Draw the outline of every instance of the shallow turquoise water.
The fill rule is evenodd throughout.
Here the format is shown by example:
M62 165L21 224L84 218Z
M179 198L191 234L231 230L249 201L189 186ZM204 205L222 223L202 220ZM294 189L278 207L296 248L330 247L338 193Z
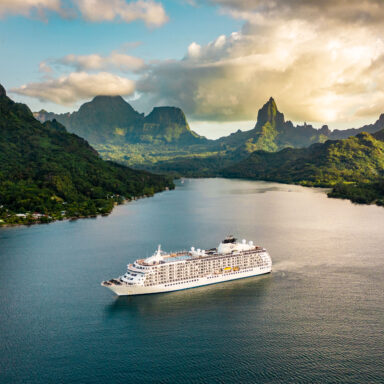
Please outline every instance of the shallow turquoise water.
M108 217L0 230L0 383L103 383L107 382L142 383L321 383L384 383L383 357L384 353L384 209L373 206L358 206L342 200L328 199L323 191L273 183L215 179L187 180L175 190L119 207ZM267 247L275 264L271 275L189 290L157 295L117 298L100 284L101 280L123 274L127 263L152 253L160 242L166 251L189 247L213 247L230 232Z

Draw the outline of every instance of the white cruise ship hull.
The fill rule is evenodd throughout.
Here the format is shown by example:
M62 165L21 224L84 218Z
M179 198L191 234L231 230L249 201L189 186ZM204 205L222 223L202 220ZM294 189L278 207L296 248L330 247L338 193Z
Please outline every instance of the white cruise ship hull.
M119 296L126 296L139 295L169 292L199 287L219 283L266 274L271 272L272 268L271 266L265 267L257 267L251 268L241 271L225 273L218 275L214 275L191 279L184 282L182 281L175 283L162 284L150 286L138 285L130 285L122 283L121 285L106 285L102 284Z

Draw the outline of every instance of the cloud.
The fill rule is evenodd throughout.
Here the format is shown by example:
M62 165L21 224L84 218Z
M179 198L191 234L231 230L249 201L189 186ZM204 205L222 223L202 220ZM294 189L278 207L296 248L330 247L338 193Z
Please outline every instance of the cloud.
M98 95L106 95L111 96L120 95L124 96L133 94L136 86L132 80L120 77L109 73L103 72L95 74L88 74L84 72L75 72L66 76L62 76L56 79L48 79L42 82L26 84L18 88L11 89L11 92L36 98L42 101L51 101L58 104L66 105L70 105L77 101L91 98Z
M381 96L377 101L375 104L367 105L369 106L364 106L358 109L355 114L356 117L365 117L378 116L383 113L384 113L384 107L383 109L384 101L384 92L382 92Z
M35 13L42 18L45 18L45 11L51 11L63 14L63 10L61 6L61 0L0 0L0 17L9 14L17 14L25 16L29 16Z
M242 17L246 19L251 18L255 18L259 14L270 18L281 17L286 20L290 20L304 18L307 20L317 20L323 18L329 21L334 20L363 24L378 23L382 23L384 12L383 4L382 0L316 0L214 0L200 0L200 2L218 5L234 13Z
M143 20L148 27L159 27L168 21L168 17L161 3L159 3L149 0L140 0L128 3L124 0L77 0L77 5L83 16L87 20L95 22L106 21L118 21L131 22L137 20Z
M243 29L227 36L220 36L209 44L201 45L196 41L189 45L183 60L170 60L152 64L145 75L137 83L137 90L142 93L141 106L167 104L180 106L191 117L197 120L226 121L255 120L258 109L271 95L277 100L280 109L292 120L318 122L347 122L363 104L375 105L381 100L384 81L384 69L381 65L384 52L384 23L377 22L384 17L384 7L376 0L357 1L353 0L326 1L278 0L273 1L261 0L212 0L211 3L218 4L234 17L244 19ZM373 114L378 109L370 109Z
M93 22L100 22L104 21L115 22L124 22L129 23L137 20L141 20L149 27L160 27L168 21L168 17L162 4L151 0L141 0L128 2L124 0L71 0L66 3L67 7L63 7L61 0L0 0L0 17L9 14L28 16L36 14L41 18L45 20L47 12L55 12L66 18L76 16L75 8L85 20Z
M143 68L145 64L143 59L118 52L113 52L108 56L102 56L97 54L85 55L76 55L70 54L56 61L59 63L65 65L74 67L77 71L92 70L97 70L118 69L122 71L136 71Z
M41 62L39 65L39 72L43 73L47 75L53 72L52 68L45 62Z

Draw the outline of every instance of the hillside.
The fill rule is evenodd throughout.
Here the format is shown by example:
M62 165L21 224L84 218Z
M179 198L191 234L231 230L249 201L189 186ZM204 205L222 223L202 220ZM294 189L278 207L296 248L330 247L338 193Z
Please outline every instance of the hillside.
M173 186L171 181L161 176L153 175L143 171L135 171L124 166L102 160L94 149L83 139L73 134L68 133L62 125L56 121L41 123L35 119L26 105L14 102L6 96L4 88L0 86L0 217L3 222L17 222L15 214L19 213L21 218L25 212L37 212L44 217L58 218L95 215L99 213L107 213L112 210L114 203L119 202L124 198L132 198L144 195L149 195ZM34 218L27 215L30 221Z
M275 100L271 97L262 107L258 112L257 122L253 129L245 132L239 131L226 137L221 138L217 141L222 145L227 145L231 147L236 147L238 151L250 153L256 150L275 151L287 147L306 147L314 143L326 141L327 137L322 130L315 129L311 125L295 126L289 121L285 121L284 114L278 110Z
M147 116L138 112L120 96L96 96L93 100L82 105L78 111L72 113L56 114L44 111L37 112L33 115L42 122L49 120L56 119L65 126L67 130L84 138L94 145L117 144L121 145L142 143L151 144L170 144L189 145L208 140L191 131L184 114L181 109L174 107L157 107Z
M275 101L272 97L260 108L254 128L247 131L239 131L215 140L208 140L192 131L182 110L175 107L156 107L146 116L137 112L122 97L97 96L90 102L83 104L77 112L57 115L42 110L34 115L41 121L56 119L66 126L69 130L89 140L96 148L103 158L137 168L159 173L167 173L183 176L199 177L215 175L220 168L225 168L246 158L253 152L260 150L274 152L287 148L305 148L315 143L323 143L330 139L345 138L365 131L374 132L384 128L384 114L374 123L361 128L342 131L332 131L325 125L319 130L308 124L297 125L285 120L284 114L280 112Z
M333 141L329 140L323 144L314 144L308 148L297 149L287 148L275 153L271 153L263 151L256 151L247 158L233 165L222 170L221 174L226 177L234 177L276 181L287 183L295 183L308 186L335 187L329 196L350 198L354 201L361 202L371 202L376 201L381 204L384 197L383 181L384 177L384 143L380 138L384 137L384 132L378 132L374 136L367 133L361 133L356 136L341 140Z

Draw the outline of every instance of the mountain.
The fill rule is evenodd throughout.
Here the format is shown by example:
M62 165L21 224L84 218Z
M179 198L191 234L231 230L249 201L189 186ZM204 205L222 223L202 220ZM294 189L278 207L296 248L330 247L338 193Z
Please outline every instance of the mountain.
M335 187L329 196L349 198L353 201L364 203L375 202L384 205L384 130L372 135L366 132L345 139L314 144L307 148L294 149L288 148L275 152L256 151L247 158L233 165L222 170L221 174L226 177L250 178L260 180L267 180L311 186Z
M42 122L55 119L64 125L68 130L86 139L91 143L98 145L111 144L140 143L159 144L164 143L186 145L198 143L207 140L191 130L181 109L174 107L156 107L147 117L139 113L120 96L96 96L93 100L82 105L77 112L61 114L55 114L42 110L33 115Z
M371 181L384 176L384 142L367 133L361 133L355 136L346 139L314 144L307 148L296 149L292 148L287 148L277 152L255 151L247 158L226 169L223 173L227 176L279 181L290 183L297 183L315 186L331 186L340 182Z
M58 114L50 113L43 110L34 114L35 117L42 122L49 120L55 119L64 125L68 131L76 134L86 139L91 143L114 141L124 138L127 128L134 126L143 120L143 116L137 112L120 96L97 96L91 101L83 104L78 111L72 113Z
M253 129L246 131L239 131L215 140L208 140L191 131L182 109L174 107L156 107L146 116L137 112L121 97L97 96L90 102L83 104L77 112L57 115L42 110L34 115L41 121L56 119L66 126L69 130L89 140L104 158L138 168L161 173L165 172L183 176L212 176L221 168L225 168L248 157L252 152L262 150L274 153L285 148L305 148L315 143L323 143L330 139L334 140L355 135L364 131L375 132L384 127L384 114L373 124L359 128L342 131L336 130L332 131L324 124L319 130L308 124L295 125L290 121L286 121L283 113L279 111L275 100L271 97L258 111L257 120Z
M376 132L373 134L371 135L374 137L378 140L383 141L384 143L384 128L382 129L381 130Z
M238 153L250 153L256 150L276 151L285 147L305 147L317 142L324 142L327 138L324 131L318 130L309 125L305 124L302 126L294 126L291 121L286 121L283 113L279 112L275 100L271 97L258 112L257 122L253 129L245 132L239 131L226 137L221 138L217 141L223 146L237 147Z
M136 171L121 165L102 160L96 151L83 139L66 131L65 127L55 120L39 123L26 105L13 102L6 94L4 88L0 86L0 219L11 223L17 213L32 212L36 211L55 217L61 217L62 211L67 217L92 215L110 212L115 202L121 201L123 197L128 198L144 195L149 195L173 186L172 182L168 178L143 171Z
M310 157L307 151L288 151L279 153L276 157L272 154L286 148L307 148L315 143L324 143L331 137L340 136L342 131L332 131L325 125L318 129L306 124L294 126L291 121L285 121L284 114L279 111L272 96L258 112L257 122L252 130L243 132L239 131L230 135L208 143L200 152L166 159L160 159L153 163L146 165L145 169L160 173L170 173L178 176L195 177L209 177L217 175L221 168L230 169L232 164L238 173L249 175L243 177L253 177L254 168L246 169L250 161L248 157L255 151L264 151L263 156L271 162L276 158L287 161L299 154L306 154ZM361 134L363 129L367 129L371 132L375 132L384 127L384 114L373 124L357 129L346 130L342 135L347 137ZM276 176L279 181L283 175L272 176L279 168L279 164L276 170L267 168L264 174L264 178ZM292 180L289 182L300 182L300 180ZM245 158L244 163L238 163ZM291 174L285 170L287 176ZM246 164L243 170L242 165ZM287 160L283 157L287 155Z
M363 132L374 133L380 130L384 129L384 114L381 114L379 118L376 122L372 124L366 125L360 128L354 128L342 130L334 130L327 136L331 139L343 139L351 136L355 136L358 134Z
M147 135L149 136L147 140L151 142L162 141L168 143L174 143L176 142L181 145L186 145L195 144L207 141L209 141L192 131L191 131L183 111L179 108L175 107L155 107L149 115L145 117L143 127L143 135ZM140 137L137 141L142 141L144 137Z

